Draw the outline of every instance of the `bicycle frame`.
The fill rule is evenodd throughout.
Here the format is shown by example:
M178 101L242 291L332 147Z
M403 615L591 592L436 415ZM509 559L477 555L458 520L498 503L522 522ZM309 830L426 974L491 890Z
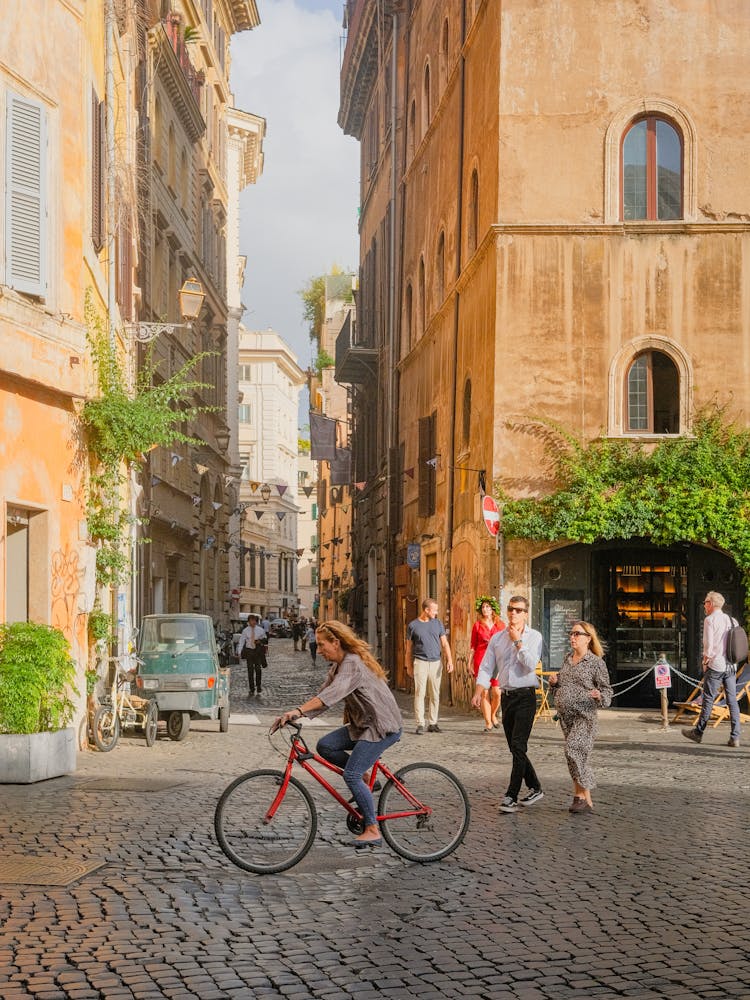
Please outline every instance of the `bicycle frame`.
M276 812L286 793L293 768L295 763L311 776L355 819L362 820L362 815L357 808L349 802L312 766L311 761L322 766L335 774L342 775L344 770L309 749L297 726L291 724L297 731L291 738L290 749L281 786L266 814L266 822L270 822ZM427 817L432 814L432 809L418 800L381 761L377 760L371 768L369 788L372 792L378 773L382 774L385 780L393 783L406 800L414 808L376 816L377 821L405 818L413 816Z

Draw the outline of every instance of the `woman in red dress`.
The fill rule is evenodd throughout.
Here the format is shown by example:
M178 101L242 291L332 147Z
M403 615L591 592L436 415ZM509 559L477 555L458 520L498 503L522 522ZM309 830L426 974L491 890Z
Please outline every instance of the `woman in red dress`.
M470 644L473 657L473 673L476 680L490 637L496 633L504 629L505 625L500 619L498 601L493 597L482 595L475 600L475 607L478 617L472 628ZM483 691L481 703L481 708L485 723L484 732L488 733L500 726L496 715L500 705L500 693L498 679L491 679L489 691Z

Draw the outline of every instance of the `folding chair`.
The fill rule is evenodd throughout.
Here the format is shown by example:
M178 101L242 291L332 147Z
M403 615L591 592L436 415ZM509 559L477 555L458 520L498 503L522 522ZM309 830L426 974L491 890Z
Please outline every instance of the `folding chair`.
M553 720L554 711L549 701L549 685L544 679L554 672L550 671L543 671L541 661L537 666L536 673L540 680L540 685L536 690L537 700L537 704L534 721L541 718Z
M702 708L703 686L702 679L684 702L675 702L678 710L670 722L675 723L686 712L691 712L699 716ZM716 727L723 721L730 718L729 706L727 701L726 692L722 687L713 705L710 720L712 727ZM746 662L738 669L736 677L737 703L740 703L743 697L750 698L750 665ZM750 715L740 712L741 721L750 721Z

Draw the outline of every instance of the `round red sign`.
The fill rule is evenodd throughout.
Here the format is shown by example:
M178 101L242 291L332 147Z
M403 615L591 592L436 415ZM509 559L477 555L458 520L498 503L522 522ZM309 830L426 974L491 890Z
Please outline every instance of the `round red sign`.
M497 503L491 496L485 495L482 500L482 510L484 523L489 533L493 537L497 537L499 530L499 511Z

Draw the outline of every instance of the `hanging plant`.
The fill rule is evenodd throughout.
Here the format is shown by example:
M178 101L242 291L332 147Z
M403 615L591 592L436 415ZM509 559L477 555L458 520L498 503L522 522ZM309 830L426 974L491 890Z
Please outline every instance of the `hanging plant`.
M96 374L98 395L84 404L81 419L93 459L87 507L87 521L90 539L97 543L96 576L98 585L118 585L126 580L131 569L127 545L130 523L126 500L127 469L142 466L145 454L156 446L170 447L177 443L200 444L200 440L183 432L181 426L195 420L200 413L216 411L216 407L194 405L194 393L211 386L191 378L195 368L210 352L205 352L192 357L171 377L163 381L158 379L158 365L149 351L137 375L133 392L129 391L122 356L108 335L101 316L93 306L91 295L87 293L85 310L88 340Z
M750 613L750 431L726 422L723 408L711 407L697 413L692 436L663 438L653 446L634 439L597 439L585 444L553 423L539 422L534 425L544 436L557 491L539 498L511 499L498 490L498 497L503 505L503 531L506 537L590 543L603 540L637 537L649 538L656 546L668 546L683 542L711 545L732 555L742 574Z

